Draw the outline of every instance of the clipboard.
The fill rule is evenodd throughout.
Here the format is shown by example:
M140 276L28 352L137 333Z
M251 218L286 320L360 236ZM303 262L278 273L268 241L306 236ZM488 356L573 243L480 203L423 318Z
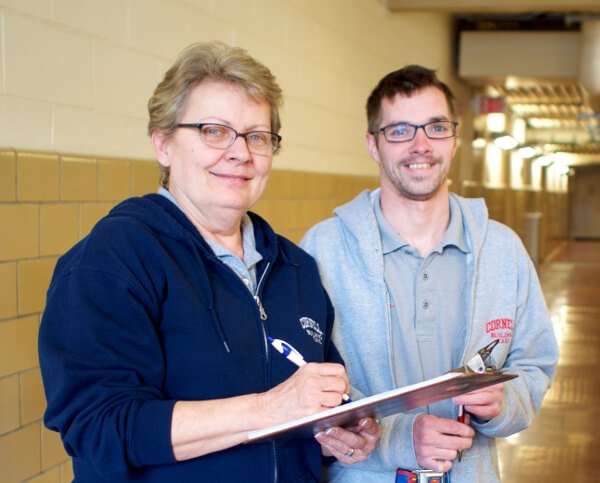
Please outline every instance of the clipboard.
M518 377L517 375L500 372L473 373L465 372L449 372L438 377L419 383L395 389L338 406L312 415L248 433L246 443L255 442L266 439L310 437L319 432L335 426L352 426L365 417L372 417L378 419L426 405Z

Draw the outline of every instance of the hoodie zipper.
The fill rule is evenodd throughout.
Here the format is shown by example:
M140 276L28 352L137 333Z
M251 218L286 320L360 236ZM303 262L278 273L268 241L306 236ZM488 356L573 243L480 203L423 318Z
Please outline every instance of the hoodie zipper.
M261 320L265 320L268 318L265 310L257 293L256 292L253 296L253 297L258 307L260 315Z
M257 284L256 289L252 295L257 305L261 321L261 328L263 337L264 351L267 363L269 362L269 350L266 329L264 325L264 322L268 317L267 313L261 301L259 294L260 289L270 266L270 261L265 268ZM274 463L273 470L273 480L275 483L279 481L278 470L278 456L277 443L272 440L271 445ZM250 289L249 283L245 285Z
M269 362L269 357L268 342L267 338L266 329L263 322L269 318L259 296L259 292L262 285L265 279L265 277L270 267L270 261L265 268L258 282L254 293L251 292L253 298L258 308L259 313L261 321L261 326L263 338L263 344L264 352L267 362Z

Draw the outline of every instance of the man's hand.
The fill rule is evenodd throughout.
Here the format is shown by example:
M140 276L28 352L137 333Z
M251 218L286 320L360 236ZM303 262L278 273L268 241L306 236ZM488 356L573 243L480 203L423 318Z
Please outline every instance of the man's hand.
M504 384L500 383L470 392L453 398L453 403L457 405L463 404L465 411L483 421L488 421L499 415L503 401Z
M452 462L456 457L459 451L470 448L475 434L474 430L467 425L453 420L440 418L426 414L419 414L416 419L413 428L413 440L417 461L421 467L440 472L449 471L452 467Z
M348 428L334 427L318 433L315 435L315 439L321 444L323 456L334 456L340 461L347 464L353 464L365 460L375 447L382 433L382 428L373 418L363 418L357 426Z

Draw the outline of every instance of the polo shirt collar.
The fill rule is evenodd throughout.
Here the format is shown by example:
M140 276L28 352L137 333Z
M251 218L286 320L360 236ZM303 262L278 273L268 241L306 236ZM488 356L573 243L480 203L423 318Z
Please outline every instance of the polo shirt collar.
M465 236L461 210L457 201L450 197L450 221L441 243L434 251L440 253L447 247L452 246L456 247L464 253L468 253L469 251ZM373 205L382 243L382 249L384 255L391 253L401 248L411 246L401 236L394 231L385 218L381 210L380 201L380 192L376 192L374 195Z

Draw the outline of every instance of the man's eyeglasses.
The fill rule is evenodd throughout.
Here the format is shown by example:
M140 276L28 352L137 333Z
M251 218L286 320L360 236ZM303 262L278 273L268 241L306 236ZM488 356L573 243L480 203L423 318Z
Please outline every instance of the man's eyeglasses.
M444 139L456 136L456 127L459 123L455 121L444 121L434 121L420 125L405 123L397 123L382 127L378 131L383 133L385 139L389 142L406 142L414 139L419 128L422 128L426 136L430 139ZM375 134L375 131L370 134Z
M251 131L244 133L240 133L228 126L214 123L179 123L175 127L190 128L195 128L199 130L201 140L208 146L219 149L226 149L230 147L238 137L244 138L247 144L249 151L255 154L262 155L271 154L277 151L282 138L277 134L267 131Z

